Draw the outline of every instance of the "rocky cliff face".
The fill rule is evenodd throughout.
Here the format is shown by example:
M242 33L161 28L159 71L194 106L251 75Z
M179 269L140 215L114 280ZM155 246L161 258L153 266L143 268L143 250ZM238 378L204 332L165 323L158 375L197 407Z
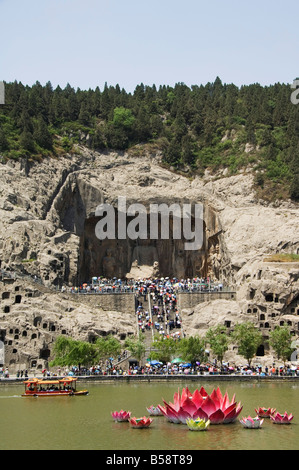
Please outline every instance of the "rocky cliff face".
M82 149L82 155L54 160L50 159L30 166L20 163L10 163L2 166L1 184L2 190L0 219L2 238L0 243L2 267L25 272L38 277L47 285L76 284L90 280L92 276L104 276L133 277L137 274L142 277L144 268L144 273L165 276L187 277L212 275L219 277L223 265L229 264L218 210L214 206L215 198L205 191L202 182L197 185L160 167L155 159L135 158L113 154L103 155L86 152ZM97 221L96 210L100 203L110 204L115 210L115 218L118 219L118 197L126 198L126 209L132 204L142 204L149 213L151 204L166 204L169 208L173 203L180 207L190 204L191 210L201 203L203 210L203 245L200 251L185 251L183 241L174 238L170 213L170 239L150 241L150 220L147 224L148 236L145 240L133 240L127 237L123 240L99 240L95 232ZM127 225L133 220L127 217ZM162 222L158 220L158 231Z
M162 168L158 156L136 157L112 153L102 154L88 151L82 147L79 154L52 159L46 159L39 163L15 162L0 165L0 257L2 269L38 277L45 286L77 285L96 276L139 277L156 275L181 277L211 276L237 289L237 300L200 304L191 315L190 310L185 312L185 333L203 332L214 323L226 321L228 327L245 318L253 318L265 332L283 320L291 322L294 334L298 335L298 325L295 318L298 313L298 265L275 265L263 262L266 255L280 252L299 253L299 211L297 206L288 202L266 205L256 200L251 172L230 176L220 175L216 178L207 174L202 178L189 179ZM110 204L114 208L117 219L118 197L125 196L127 205L138 203L149 209L151 204L191 204L192 209L196 204L203 204L203 247L197 251L185 251L183 241L172 239L171 227L169 240L132 240L128 237L123 240L99 240L94 233L99 217L95 214L100 203ZM9 323L17 322L11 329L21 329L16 325L30 312L32 297L26 298L26 309L18 308L18 317L2 309L1 329L7 331ZM52 293L58 316L66 309L70 301L66 299L62 307ZM80 331L85 330L86 316L78 322L78 315L72 315ZM97 329L101 330L100 324L106 314L97 313ZM47 349L47 340L38 346L39 350ZM64 316L60 317L62 328ZM106 325L104 329L108 332L110 327ZM44 309L42 302L38 309ZM71 306L73 312L80 312ZM132 323L128 328L132 333Z

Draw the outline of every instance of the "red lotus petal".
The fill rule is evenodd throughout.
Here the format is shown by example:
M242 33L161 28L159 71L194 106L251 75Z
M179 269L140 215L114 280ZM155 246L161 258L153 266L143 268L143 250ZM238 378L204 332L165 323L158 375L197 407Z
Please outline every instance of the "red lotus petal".
M178 423L180 422L177 411L175 410L170 406L166 403L165 404L165 409L163 409L163 407L160 408L162 412L171 422Z
M203 419L207 421L209 418L208 414L204 411L203 412L202 408L199 408L193 416L194 421L196 419Z
M221 409L225 409L230 405L229 398L227 392L226 392L222 399Z
M184 388L182 391L181 400L181 404L188 398L191 396L192 396L192 395L189 390L188 388Z
M223 396L219 387L218 387L216 391L218 397L221 402L223 402Z
M221 411L223 411L225 416L229 415L232 411L236 411L236 405L238 404L234 403L227 408L223 410Z
M282 421L285 422L289 422L293 419L293 415L292 414L288 415L286 412L282 418Z
M157 405L158 409L161 411L164 416L166 416L166 408L160 405Z
M202 386L199 392L202 397L207 397L208 395L208 394L204 388Z
M173 403L169 402L168 405L172 407L175 411L178 411L180 408L181 404L179 403Z
M232 399L230 403L231 406L234 402L235 404L235 394L234 394Z
M200 393L198 389L196 389L192 397L192 400L195 405L198 408L196 409L200 408L204 400L202 395Z
M213 413L209 416L210 423L213 424L222 424L224 419L224 413L219 409Z
M180 403L175 400L175 403L167 402L163 399L163 401L166 406L170 406L174 411L178 411L180 408Z
M179 409L181 402L181 397L179 389L178 392L174 394L174 405L176 409Z
M221 408L222 399L222 395L219 396L218 390L220 391L218 387L217 391L214 389L211 394L210 397L214 403L216 408Z
M237 418L241 412L243 408L244 407L240 407L238 408L234 408L229 412L231 413L226 414L224 420L224 424L228 424L234 422Z
M152 423L152 419L151 419L147 417L143 418L141 422L143 422L144 425L148 426Z
M192 417L197 410L197 407L190 398L186 398L183 402L182 401L181 408L185 411Z
M284 417L280 420L283 422L286 423L290 422L289 421L288 417Z
M211 414L215 412L217 408L216 408L215 404L209 395L208 395L204 401L201 407L202 410L210 416Z
M163 400L164 403L166 408L166 411L169 410L175 414L177 414L177 412L180 408L180 407L177 409L175 408L173 404L169 403L168 403Z
M178 417L181 423L186 424L186 419L193 418L193 416L186 411L186 410L181 407L177 414Z

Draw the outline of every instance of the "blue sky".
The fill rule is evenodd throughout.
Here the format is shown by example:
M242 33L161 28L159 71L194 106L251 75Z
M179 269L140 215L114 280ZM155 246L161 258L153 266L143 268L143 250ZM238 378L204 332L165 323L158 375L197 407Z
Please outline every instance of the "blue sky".
M118 84L127 91L133 91L138 84L173 85L178 82L184 82L187 86L205 84L219 76L224 83L234 83L239 86L257 82L263 85L278 83L291 83L299 74L299 66L297 55L299 49L298 20L298 1L264 0L209 0L58 0L0 0L0 10L1 28L0 79L9 82L16 80L32 86L37 80L43 84L50 80L55 88L58 84L63 88L68 82L75 88L87 89L99 86L102 90L106 81L110 85Z

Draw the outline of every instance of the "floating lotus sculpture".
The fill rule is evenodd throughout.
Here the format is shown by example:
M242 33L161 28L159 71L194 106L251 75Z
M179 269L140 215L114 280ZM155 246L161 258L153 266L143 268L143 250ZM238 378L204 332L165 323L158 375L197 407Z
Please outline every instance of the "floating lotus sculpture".
M190 431L198 431L196 432L203 431L207 431L209 426L210 426L210 422L209 420L199 419L194 420L190 418L188 419L186 419L186 423Z
M292 419L293 421L294 416L291 414L287 415L289 414L286 412L282 415L278 412L273 415L270 416L270 417L274 424L291 424Z
M132 427L136 429L139 429L148 428L151 424L153 420L149 418L145 417L139 418L132 417L129 421Z
M147 408L147 410L149 414L149 415L154 416L163 416L163 415L160 409L158 408L160 407L151 406Z
M157 405L163 414L170 422L186 424L186 420L190 418L194 420L201 419L208 421L212 424L227 424L235 421L243 408L240 403L238 405L235 401L235 395L230 402L227 392L223 396L219 388L215 390L209 395L203 387L199 390L198 389L192 394L188 388L183 389L181 395L179 391L174 394L174 403L168 403L163 400L165 406Z
M129 412L121 410L122 411L115 411L111 413L112 416L115 422L125 422L129 421L131 414L131 412Z
M253 418L249 416L245 418L241 418L243 419L239 421L243 426L244 427L250 429L260 429L264 421L264 419L260 419L260 417L256 416L258 417Z
M276 409L272 408L266 408L260 407L257 409L255 409L256 414L257 412L258 417L263 418L269 418L276 413Z

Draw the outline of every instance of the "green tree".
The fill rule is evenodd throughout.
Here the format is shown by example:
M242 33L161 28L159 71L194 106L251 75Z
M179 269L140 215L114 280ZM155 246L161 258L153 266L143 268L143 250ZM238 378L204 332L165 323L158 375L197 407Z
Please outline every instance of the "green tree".
M269 337L270 335L269 343L275 352L277 359L281 359L284 363L289 360L291 355L293 351L291 344L292 344L292 337L289 328L286 326L277 326L274 330L270 332Z
M158 335L154 340L152 344L151 358L165 362L170 362L173 356L177 351L178 343L171 338L169 338L161 339Z
M135 124L134 135L134 141L135 139L139 142L145 142L151 137L151 133L150 116L144 106L141 106L139 109Z
M219 362L222 363L225 354L228 349L229 343L229 339L227 335L227 331L225 327L221 325L219 325L214 328L209 329L206 334L206 340L210 346L213 353L216 357Z
M35 152L35 145L32 133L29 131L24 130L21 135L20 138L20 144L22 148L31 153Z
M118 127L113 125L113 123L109 123L107 126L106 132L107 142L107 146L112 149L116 149L123 150L127 149L129 144L129 139L128 134L124 128Z
M179 164L181 157L181 149L180 145L177 140L173 138L164 152L164 156L163 158L165 162L171 165L175 166Z
M143 356L144 356L145 352L144 338L141 334L139 337L131 338L127 338L125 341L124 345L131 353L133 357L140 361Z
M5 151L9 149L9 143L7 139L4 131L0 127L0 151Z
M113 125L119 128L130 130L132 129L135 122L135 118L133 115L131 110L123 107L119 107L114 109L113 118Z
M182 159L185 164L190 165L194 162L194 157L192 141L191 137L189 135L185 135L182 139L181 143L181 147Z
M97 150L102 150L106 148L107 144L105 134L105 130L102 125L102 127L101 128L97 127L93 138L93 148Z
M206 358L205 347L205 343L204 339L198 336L192 337L187 338L183 338L179 341L177 351L180 356L185 362L189 362L193 364L197 362L203 362Z
M186 122L184 116L180 113L178 113L176 118L172 126L172 130L175 137L178 141L182 141L181 140L187 133L187 127Z
M86 103L84 101L81 105L79 114L78 119L79 123L83 124L85 126L89 126L91 121L91 116L88 110L88 107Z
M98 337L95 343L95 348L97 352L97 356L99 360L102 360L107 359L110 357L115 357L119 355L121 351L121 345L118 339L111 335L106 336L108 337Z
M50 150L53 148L53 141L52 136L48 129L48 127L45 122L42 116L40 115L35 126L33 137L37 144L41 147Z
M238 353L242 356L247 360L249 365L251 365L251 362L256 353L259 346L262 342L262 334L255 326L252 322L246 322L241 324L237 324L231 336L232 341L237 344L238 348Z
M299 201L299 173L295 173L292 178L290 190L290 195L293 200L298 201Z
M56 340L52 351L55 357L53 361L51 361L50 366L72 366L76 365L80 369L82 365L87 366L91 365L95 363L97 358L97 353L96 349L94 345L90 343L73 339L68 337L63 336L59 336Z

